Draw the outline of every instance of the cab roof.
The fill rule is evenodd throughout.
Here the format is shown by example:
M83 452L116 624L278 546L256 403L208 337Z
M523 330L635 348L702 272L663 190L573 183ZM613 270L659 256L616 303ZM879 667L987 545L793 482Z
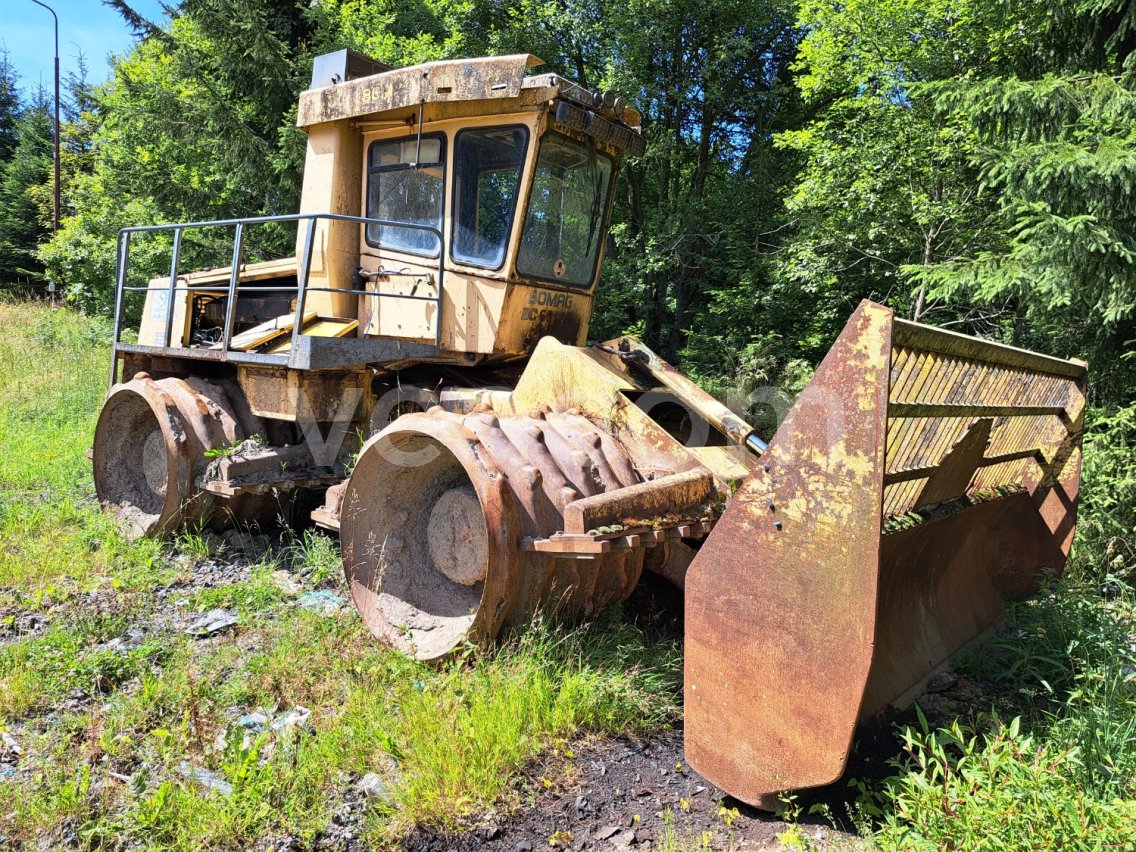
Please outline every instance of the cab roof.
M447 60L388 70L303 91L299 99L297 126L303 128L343 119L410 120L420 108L430 106L430 119L529 111L554 101L568 106L573 113L584 112L580 121L602 123L619 129L612 142L636 155L646 146L640 133L640 114L609 94L594 93L553 73L525 76L528 69L545 63L532 54L516 54L508 56Z

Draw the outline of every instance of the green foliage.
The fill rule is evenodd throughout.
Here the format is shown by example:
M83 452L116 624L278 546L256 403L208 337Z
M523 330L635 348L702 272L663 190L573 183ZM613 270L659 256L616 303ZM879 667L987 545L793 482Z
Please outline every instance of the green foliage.
M1136 564L1136 474L1132 462L1136 447L1136 404L1120 408L1091 410L1088 417L1084 446L1083 483L1080 499L1080 512L1075 553L1077 564L1098 579L1108 572L1131 583Z
M0 49L0 165L5 164L11 159L18 143L17 121L19 112L19 95L17 87L17 75L6 50Z
M10 642L0 647L0 718L0 722L21 718L59 701L74 690L93 695L109 694L162 659L166 652L160 641L151 641L127 652L97 647L94 643L105 641L122 632L125 620L120 616L116 619L100 619L51 629L42 636Z
M52 278L65 286L70 301L87 310L108 311L112 297L115 240L119 228L133 225L294 212L298 203L303 142L294 125L296 95L305 83L310 66L308 18L299 5L229 0L189 0L179 5L166 30L153 27L134 49L115 61L113 80L83 97L71 126L85 158L68 184L69 215L59 234L42 248L41 257ZM182 261L187 269L228 264L232 232L226 229L193 233L182 247ZM286 255L294 244L295 229L271 225L248 231L245 260L253 261ZM169 269L169 239L164 236L135 239L130 257L138 283Z
M647 153L624 168L619 214L625 223L614 232L600 305L600 336L636 327L649 345L695 369L720 364L724 353L736 352L764 328L762 310L775 301L767 297L770 275L762 244L764 234L776 227L776 187L786 173L786 159L768 146L769 133L791 116L797 99L785 80L796 44L788 6L777 2L689 4L640 2L607 11L604 28L623 34L606 66L612 69L607 76L622 92L643 92L638 101L648 142Z
M1136 147L1130 130L1136 118L1136 93L1129 78L1089 69L1074 76L1049 75L1029 81L1010 76L974 81L948 81L933 89L938 109L966 116L978 139L971 157L981 172L982 186L1001 240L986 247L974 247L963 256L921 273L921 279L946 298L965 295L988 304L1014 299L1035 326L1038 340L1072 330L1081 343L1083 355L1099 365L1095 384L1112 398L1133 381L1131 363L1119 360L1136 328L1136 246L1131 235L1135 224L1129 200L1136 189Z
M1136 822L1136 809L1131 801L1094 799L1078 786L1067 770L1077 753L1059 750L1024 733L1017 718L984 737L956 723L937 732L906 730L903 743L911 759L894 783L890 794L895 810L888 818L879 840L887 847L930 850L948 848L1000 850L1050 848L1122 848L1130 842Z
M383 62L397 67L465 55L476 55L478 51L469 35L473 5L467 0L416 0L410 3L400 3L387 0L372 3L365 0L321 0L311 4L310 19L313 23L321 52L350 47Z
M393 714L384 738L390 742L405 775L394 791L402 811L417 822L450 822L497 798L508 783L509 775L556 737L578 729L616 731L644 730L672 718L675 712L677 657L667 648L653 661L641 634L612 614L593 627L567 630L547 626L538 619L526 633L489 658L471 650L467 660L417 687L413 681L398 695L400 714ZM437 718L447 718L448 725L437 726Z
M966 252L986 227L986 212L974 202L979 179L967 156L974 143L969 127L954 114L938 114L920 93L919 85L956 74L975 63L988 64L987 41L994 35L983 31L977 19L982 3L892 1L884 4L857 2L839 5L811 1L801 4L798 21L807 30L797 59L798 84L807 102L820 108L807 125L780 134L777 144L798 152L805 164L785 202L795 230L779 265L786 279L826 305L837 304L844 315L864 296L888 302L902 312L929 321L943 307L929 304L916 272Z
M1086 790L1101 795L1131 795L1136 784L1136 743L1124 727L1133 725L1136 698L1126 681L1136 660L1136 650L1129 645L1133 619L1131 589L1115 581L1110 589L1111 601L1103 600L1098 590L1075 578L1055 587L1044 597L1014 605L1008 616L1016 631L1005 638L991 641L969 659L968 667L974 674L1003 684L1012 697L1015 709L1064 748L1076 748L1083 759L1076 763L1078 781ZM1115 766L1128 766L1127 771L1113 771ZM1101 738L1106 727L1114 732Z
M218 218L267 210L293 210L298 196L299 134L281 134L283 122L295 108L295 92L303 73L296 61L296 48L310 32L299 10L287 5L234 2L230 0L187 0L170 22L168 31L144 40L116 64L114 80L98 97L105 118L98 132L99 167L110 190L125 195L132 192L152 200L164 216Z
M14 123L15 145L8 160L0 162L0 283L30 282L38 279L42 273L36 258L36 246L45 237L50 226L50 191L43 191L51 173L53 128L50 101L45 90L41 87L36 89L31 102L23 105ZM0 65L0 93L12 84L13 78L4 79L4 67Z
M150 656L135 689L113 691L102 709L71 720L74 742L139 770L99 800L87 796L99 768L82 758L76 771L74 750L59 746L42 750L42 772L13 792L0 819L4 832L18 843L69 819L91 844L129 838L177 849L250 844L271 834L289 833L308 842L327 827L345 779L373 771L381 774L390 798L369 807L367 831L372 842L392 843L417 823L451 824L508 796L512 775L528 760L574 731L643 731L677 714L678 654L673 645L653 645L614 612L600 625L570 629L536 622L519 640L495 655L472 651L442 670L408 660L373 641L353 614L332 619L296 610L239 639L223 638L206 649L194 649L185 637L162 636L174 650L167 656ZM313 709L312 729L287 735L242 737L227 712L236 703L247 707L304 705ZM185 767L187 753L193 766L229 784L232 792L222 796L194 782ZM64 663L45 669L43 652L21 657L19 670L40 681ZM82 639L70 633L69 659L81 654Z
M70 186L70 201L76 212L62 221L60 232L40 249L40 257L52 279L61 283L68 302L82 310L107 315L113 311L113 287L115 268L115 246L119 229L142 222L151 223L161 218L151 203L142 196L121 200L111 197L99 173L76 175ZM156 271L167 260L166 243L157 237L140 241L132 248L131 261L136 269Z
M919 728L902 734L907 757L885 791L873 797L886 814L878 839L888 848L1124 848L1136 828L1136 693L1133 689L1136 654L1131 638L1136 619L1136 597L1130 587L1113 579L1102 592L1096 580L1086 584L1079 570L1038 597L1012 606L1005 631L960 659L959 664L972 677L998 684L996 715L981 718L978 727L955 723L932 733L921 713Z
M195 595L194 602L197 609L203 611L219 608L233 609L239 612L242 616L260 613L281 603L285 598L285 594L273 581L271 568L266 566L253 572L253 576L245 582L202 589Z
M107 582L126 588L144 585L164 571L154 564L160 544L151 540L130 542L94 501L86 448L90 446L94 417L106 391L108 320L100 317L84 317L69 311L0 302L0 390L0 609L14 600L36 607L45 600L58 600Z
M294 572L302 576L305 580L313 585L322 585L342 574L342 563L337 545L327 534L313 528L306 530L292 541L282 554L285 564Z

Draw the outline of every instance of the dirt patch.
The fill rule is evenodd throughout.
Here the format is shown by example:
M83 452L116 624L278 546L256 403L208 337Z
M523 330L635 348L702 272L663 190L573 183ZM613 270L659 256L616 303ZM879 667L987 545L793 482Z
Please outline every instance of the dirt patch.
M811 848L846 849L871 848L854 830L852 820L857 792L849 781L876 782L897 772L893 762L903 757L897 730L918 723L914 709L859 728L844 777L828 787L800 793L793 803L799 810L795 828L776 815L749 807L724 793L686 765L681 724L648 739L620 738L593 739L558 748L537 760L513 786L517 807L507 814L488 812L457 831L418 829L404 840L403 848L415 852L462 852L477 849L523 852L554 849L698 849L703 844L712 849L785 849L782 839L807 843ZM625 606L630 617L651 635L681 642L683 621L681 592L658 578L647 574ZM918 699L932 726L946 724L953 717L989 707L997 689L947 671L932 679L925 694Z
M521 851L550 849L697 848L704 842L712 849L782 849L778 836L790 828L782 819L735 801L684 764L682 729L675 729L646 740L623 738L594 740L558 749L533 765L515 787L521 800L533 799L508 816L489 814L460 832L419 829L405 840L402 848L416 852L463 852L476 849ZM797 828L810 844L822 848L846 848L859 842L854 834L835 829L816 816L802 816Z

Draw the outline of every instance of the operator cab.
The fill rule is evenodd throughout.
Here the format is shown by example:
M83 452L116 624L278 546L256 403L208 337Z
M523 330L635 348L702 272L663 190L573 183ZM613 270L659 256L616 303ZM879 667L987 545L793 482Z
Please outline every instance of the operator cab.
M612 95L592 93L554 74L528 75L541 60L529 55L446 61L393 70L346 50L316 60L311 88L300 95L297 121L308 137L300 214L284 218L298 221L295 257L198 273L151 280L139 341L190 356L195 348L248 355L283 355L289 367L314 368L415 359L483 364L526 357L547 334L574 346L584 342L603 257L615 183L621 158L643 152L638 114ZM301 339L307 337L341 338L335 347ZM295 346L302 346L306 361L297 361ZM347 340L369 341L354 347Z

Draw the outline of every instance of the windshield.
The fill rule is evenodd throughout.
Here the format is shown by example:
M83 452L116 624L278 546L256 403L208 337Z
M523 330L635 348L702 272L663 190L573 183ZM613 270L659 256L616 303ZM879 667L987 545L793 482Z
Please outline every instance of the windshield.
M444 189L444 139L438 135L422 137L420 148L417 137L371 143L368 154L367 217L414 224L429 225L441 230ZM440 249L438 236L422 230L370 224L366 230L366 239L370 245L429 256L437 256ZM412 166L418 156L417 167Z
M528 135L527 128L514 126L461 131L456 138L454 148L454 233L451 254L456 261L496 269L502 265L515 211L521 171Z
M592 281L604 231L603 222L613 166L611 158L590 145L550 131L543 137L534 173L517 262L517 270L521 275L577 286L588 286Z

